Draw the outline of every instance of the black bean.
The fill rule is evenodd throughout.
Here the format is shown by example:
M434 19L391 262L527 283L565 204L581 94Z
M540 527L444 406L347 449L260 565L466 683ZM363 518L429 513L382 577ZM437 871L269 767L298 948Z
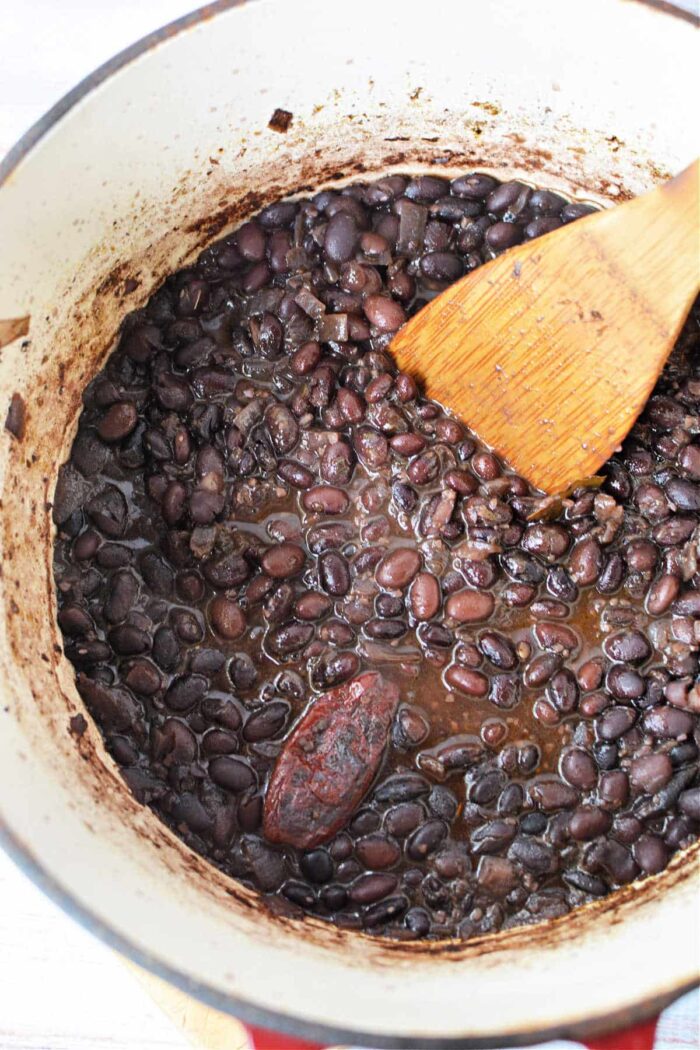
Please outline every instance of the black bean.
M287 658L300 650L309 643L314 634L314 628L311 624L292 621L276 628L268 634L268 643L272 651L280 657Z
M351 215L343 212L337 212L330 220L326 228L324 240L324 253L331 262L342 263L353 257L359 237L359 232L355 221Z
M507 816L517 814L523 807L525 799L522 787L518 784L510 783L504 788L499 797L497 807L498 815Z
M140 695L149 696L154 695L161 687L161 677L157 669L149 660L143 659L133 660L123 678L124 683L134 692Z
M448 832L446 826L442 820L428 820L417 830L411 835L406 844L406 849L408 857L414 860L420 860L434 851L443 840Z
M370 928L386 924L401 915L408 907L408 900L406 896L400 895L398 896L390 897L367 908L363 915L363 924Z
M360 660L357 654L353 652L331 652L323 656L312 673L312 683L320 688L334 687L354 676L359 669Z
M520 700L521 692L520 681L516 675L501 674L492 676L489 698L497 707L504 710L508 710L516 706Z
M663 547L674 546L684 542L691 536L696 525L695 518L677 515L655 526L652 533L654 540Z
M488 246L495 251L501 251L514 246L522 241L523 237L523 231L521 227L511 222L496 222L485 231L485 241Z
M374 795L378 802L398 803L413 800L428 793L430 786L428 781L418 774L410 773L400 773L389 777L376 788Z
M300 596L295 602L294 611L295 615L298 619L312 621L319 620L326 616L330 611L332 606L330 599L325 596L315 592L309 591Z
M576 709L578 702L579 690L573 673L567 669L561 669L554 674L547 685L546 692L547 697L557 710L564 714L569 714Z
M351 481L354 466L352 453L348 444L342 441L326 445L322 455L320 469L322 478L330 485L347 485Z
M675 575L663 572L650 586L646 598L646 606L649 613L654 616L660 616L670 607L679 594L681 580Z
M364 629L366 633L370 638L384 639L395 639L401 637L406 633L408 626L406 622L402 620L388 619L373 619L366 623Z
M296 462L284 459L279 461L277 468L278 473L281 478L289 484L296 488L303 489L309 489L313 484L315 479L313 474L307 468Z
M478 173L458 177L451 182L451 191L458 196L467 198L471 200L483 200L498 187L498 180L489 175Z
M204 631L200 617L190 610L174 610L171 614L171 621L176 634L180 640L186 644L195 644L203 639Z
M497 632L487 632L481 635L478 644L480 649L493 665L503 670L512 670L518 665L518 659L514 647L507 637Z
M363 302L363 310L369 322L381 332L395 332L406 321L406 314L403 307L397 302L382 295L368 295Z
M416 828L425 816L423 808L415 802L403 802L388 810L385 817L385 826L389 834L398 838L403 838Z
M516 869L512 862L506 858L493 856L485 856L480 859L477 871L477 880L481 889L498 899L504 898L519 883L519 877Z
M266 574L274 579L285 579L298 575L302 570L306 561L304 551L299 545L287 541L267 550L261 560L261 567Z
M105 535L111 538L122 536L126 526L128 514L126 501L121 491L114 486L109 485L87 503L86 511L96 527Z
M173 670L177 663L180 654L178 641L173 631L166 627L159 627L154 636L153 645L153 657L158 666L165 670Z
M333 862L327 851L323 849L316 849L306 853L299 859L300 869L305 878L314 884L321 885L328 882L332 879L334 872ZM343 890L343 899L346 896Z
M122 338L121 347L132 360L140 364L146 363L151 357L154 352L162 347L162 339L160 330L156 325L148 324L141 324L127 331Z
M153 552L148 552L139 559L139 565L144 581L150 590L160 597L169 597L173 589L174 577L172 570L165 560Z
M243 728L243 739L252 742L257 742L277 735L285 727L290 711L290 705L283 701L271 701L263 707L249 716Z
M700 822L700 788L692 788L682 792L679 796L678 801L679 807L683 813L693 821Z
M130 402L117 402L111 406L102 417L97 427L97 432L102 440L110 443L120 441L127 437L134 429L138 421L138 412L134 404Z
M618 552L614 552L606 558L604 566L598 578L596 586L598 591L605 594L613 594L620 588L625 574L625 565L622 557Z
M536 812L532 812L524 815L519 822L520 830L524 833L530 835L538 835L542 833L547 826L547 819L542 813Z
M200 675L189 674L174 679L165 694L165 703L175 711L187 711L202 699L206 693L208 686L208 680Z
M597 780L597 770L596 765L591 757L586 751L576 748L571 748L562 755L560 765L562 776L568 783L577 788L588 791L595 787Z
M546 684L561 665L562 659L560 655L556 653L544 653L534 658L526 665L523 677L524 684L531 688L536 688Z
M651 648L647 639L640 631L632 630L608 637L603 646L604 652L612 660L624 663L644 663L651 654Z
M600 863L615 882L621 885L632 881L637 877L639 870L628 850L623 846L613 840L609 840L602 845L600 853Z
M695 761L698 757L699 752L696 744L692 741L685 741L685 742L677 744L670 750L669 755L674 768L678 768L689 762Z
M667 754L659 753L652 753L636 757L631 764L629 773L631 785L639 790L652 794L664 787L670 780L673 774L673 769L671 761Z
M267 409L265 415L265 423L274 449L280 455L286 455L295 447L299 436L299 427L291 412L286 405L276 403Z
M250 566L242 556L237 554L229 554L219 558L205 561L202 568L205 577L212 586L218 589L225 590L236 587L245 581L251 573Z
M672 611L681 616L700 616L700 589L690 589L681 593L680 597L674 602Z
M344 513L349 503L349 497L342 489L328 485L319 485L306 490L302 497L302 505L308 511L314 513L322 513L330 515L338 515Z
M565 199L558 194L550 190L543 189L534 191L531 196L529 202L530 207L542 215L559 215L564 207L567 203Z
M404 191L405 195L410 200L420 201L426 203L432 202L437 200L449 192L450 185L446 179L431 175L420 175L411 180L406 187Z
M553 231L561 227L562 221L558 217L546 215L546 216L539 217L530 222L525 226L524 233L525 239L532 239Z
M535 584L541 582L545 577L544 569L535 559L521 552L515 551L501 556L501 562L507 573L512 579Z
M125 732L135 727L140 719L140 705L123 689L106 687L80 673L76 679L78 690L85 701L87 706L108 732Z
M542 780L530 787L529 792L531 799L545 811L549 812L570 807L576 804L579 798L578 790L556 778L552 779Z
M632 852L635 860L644 874L654 874L660 871L665 867L669 857L669 851L662 838L652 835L642 835L633 846Z
M502 214L515 204L523 190L528 189L523 184L517 181L510 181L502 184L493 189L486 198L486 206L489 212L496 214Z
M556 653L569 653L575 651L579 645L579 638L572 628L562 624L547 622L540 622L534 629L534 635L538 643L542 648L550 650Z
M579 593L578 588L564 568L560 566L551 568L547 576L547 588L549 592L557 598L567 602L573 602L577 600Z
M601 549L598 543L595 539L588 537L578 542L572 551L569 561L568 570L573 580L580 586L588 586L596 581L603 568L603 557Z
M572 814L569 821L569 832L576 841L586 841L607 833L612 823L612 818L605 810L594 806L585 805L577 808Z
M583 893L593 896L605 896L609 890L603 880L595 876L589 874L579 869L572 869L562 873L563 880L576 889Z
M614 706L603 712L596 722L596 731L601 740L608 742L616 740L630 729L635 723L637 719L637 714L633 709L619 706Z
M60 622L66 624L65 630L70 635L80 637L91 634L94 626L93 622L89 614L78 605L67 605L59 614ZM73 592L77 598L90 596L99 584L99 575L96 570L89 570L80 583L75 586ZM82 641L77 652L84 653L89 647L97 651L96 647L102 647L104 643L88 641Z
M645 712L643 719L644 727L646 731L661 739L667 739L682 738L691 734L693 730L693 718L689 713L667 705L660 705Z
M470 786L468 796L470 801L474 802L480 806L487 806L495 801L500 794L505 782L504 774L498 770L491 770L477 776Z
M337 597L347 594L350 588L350 576L348 566L344 557L336 551L326 551L318 557L319 579L321 587L329 594Z
M561 215L562 221L566 223L574 221L586 215L594 213L597 209L593 206L582 202L572 202L565 205L562 210Z
M458 255L445 251L431 251L421 257L420 267L422 272L428 279L439 281L452 281L458 279L463 273L463 264Z
M529 871L540 875L550 873L557 869L557 860L553 847L537 842L533 838L523 838L514 839L508 850L508 856L518 862Z
M229 754L238 751L239 745L237 736L232 733L222 730L215 729L207 732L202 739L202 749L204 754L208 757L212 757L222 754Z
M121 655L135 655L143 653L150 649L152 643L149 634L145 631L129 624L124 624L112 629L109 633L109 642L113 649Z
M485 675L469 668L453 664L445 673L445 683L451 688L464 695L478 697L486 696L489 689L489 680Z

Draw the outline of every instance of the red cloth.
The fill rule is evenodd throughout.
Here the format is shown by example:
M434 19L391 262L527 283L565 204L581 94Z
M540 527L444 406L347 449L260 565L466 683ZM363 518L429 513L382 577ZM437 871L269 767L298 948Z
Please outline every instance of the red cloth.
M654 1040L658 1017L649 1022L593 1040L588 1040L582 1045L592 1050L653 1050ZM248 1026L248 1032L253 1050L323 1050L321 1045L260 1028Z
M587 1040L585 1044L590 1050L652 1050L654 1041L658 1018L650 1021L616 1033L591 1040Z
M249 1036L253 1050L322 1050L321 1044L313 1043L293 1037L280 1034L272 1031L251 1026L247 1026Z

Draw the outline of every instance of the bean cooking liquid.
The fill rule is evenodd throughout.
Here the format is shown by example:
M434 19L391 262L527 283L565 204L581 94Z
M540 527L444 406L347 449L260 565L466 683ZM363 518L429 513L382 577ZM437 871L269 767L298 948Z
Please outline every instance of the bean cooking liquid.
M165 282L144 307L125 318L117 347L85 393L78 435L55 492L55 573L66 654L75 666L78 687L131 791L201 855L262 893L273 907L403 939L474 935L557 916L665 866L700 831L698 658L700 477L698 317L692 315L640 421L602 474L561 499L546 499L515 474L443 407L423 397L411 377L397 372L390 355L391 335L431 297L502 250L574 221L592 209L549 191L473 173L454 180L396 175L270 206Z

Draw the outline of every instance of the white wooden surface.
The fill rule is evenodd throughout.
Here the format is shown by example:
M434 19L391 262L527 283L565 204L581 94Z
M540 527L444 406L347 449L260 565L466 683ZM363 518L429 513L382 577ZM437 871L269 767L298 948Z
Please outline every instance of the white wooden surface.
M0 851L0 1050L182 1050L190 1044L175 1024L161 1012L124 964L109 950L65 916L61 910L41 894ZM0 0L0 155L67 90L113 54L146 33L192 9L193 0ZM657 1043L659 1050L689 1050L700 1045L697 995L690 995L665 1016Z
M161 1012L120 959L66 916L20 873L5 855L0 852L0 1050L185 1050L190 1044L174 1023Z

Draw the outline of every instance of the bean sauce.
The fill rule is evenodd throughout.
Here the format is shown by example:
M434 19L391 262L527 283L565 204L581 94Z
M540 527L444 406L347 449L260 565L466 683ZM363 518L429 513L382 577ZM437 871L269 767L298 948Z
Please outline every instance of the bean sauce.
M556 917L661 869L700 833L698 648L700 644L700 362L697 307L630 437L595 479L552 501L531 488L444 407L425 398L413 378L398 372L391 358L391 336L442 288L506 249L576 220L593 209L549 191L479 173L457 177L395 175L269 206L163 282L144 307L127 315L107 364L88 386L71 456L61 469L53 503L58 620L80 693L131 791L191 847L280 909L399 939L469 937Z

